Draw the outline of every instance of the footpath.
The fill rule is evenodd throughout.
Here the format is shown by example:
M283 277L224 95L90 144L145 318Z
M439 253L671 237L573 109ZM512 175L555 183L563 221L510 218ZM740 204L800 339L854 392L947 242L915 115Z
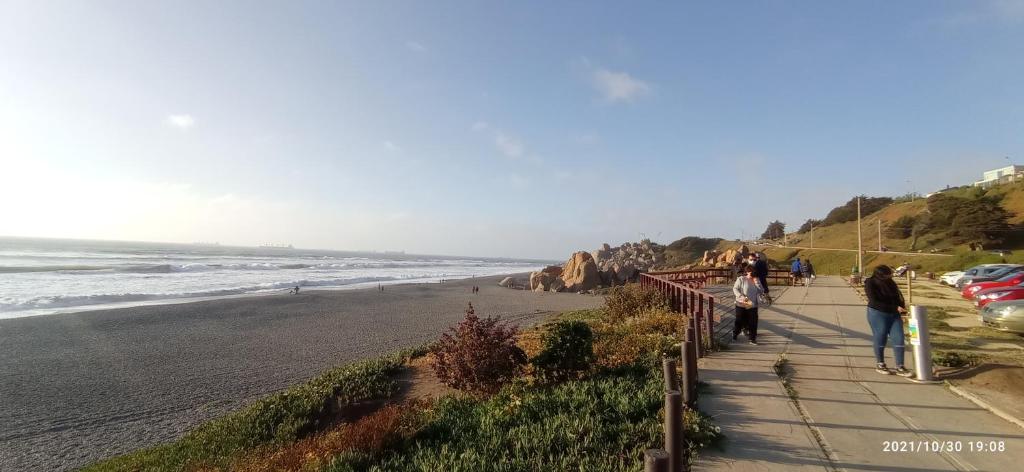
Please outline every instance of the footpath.
M772 307L760 309L758 345L750 345L742 334L726 348L700 361L700 380L710 387L699 399L700 409L713 417L727 438L720 450L704 450L693 466L694 471L788 471L811 470L850 471L1001 471L1024 470L1024 430L949 391L942 384L919 384L895 375L883 375L874 371L874 361L864 304L854 290L838 277L820 277L809 287L772 288L777 298ZM908 342L906 365L913 369L913 352ZM888 366L894 366L891 347L885 350ZM776 371L784 373L785 383Z

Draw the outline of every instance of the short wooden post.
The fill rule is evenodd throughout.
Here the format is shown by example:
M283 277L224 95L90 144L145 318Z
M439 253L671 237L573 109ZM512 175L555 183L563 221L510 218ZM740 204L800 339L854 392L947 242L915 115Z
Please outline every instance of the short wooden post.
M694 333L694 340L697 359L704 357L704 352L702 340L703 334L701 320L702 315L699 311L692 315L691 320L693 320L692 326Z
M714 298L709 296L708 299L708 304L706 312L707 324L707 338L708 346L709 350L713 350L715 346L714 345L714 341L715 337L714 332Z
M685 462L684 451L682 397L680 391L667 391L665 394L665 418L664 422L665 442L665 449L669 455L669 470L673 472L682 472Z
M679 379L676 372L676 363L675 359L669 358L663 358L663 370L665 386L665 390L668 391L679 390Z
M669 472L669 453L662 449L649 449L644 451L644 472Z
M685 337L681 347L681 359L683 371L682 380L682 390L684 403L690 408L696 407L696 383L697 379L695 351L695 347L693 341L693 334L692 329L687 328Z

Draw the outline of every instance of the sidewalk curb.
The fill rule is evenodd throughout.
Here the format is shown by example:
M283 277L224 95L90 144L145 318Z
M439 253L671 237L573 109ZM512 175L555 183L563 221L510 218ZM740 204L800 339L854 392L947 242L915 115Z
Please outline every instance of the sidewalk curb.
M1010 422L1023 429L1024 429L1024 421L1021 420L1010 414L987 403L976 396L960 388L953 385L947 381L946 385L948 389L959 396L968 400L980 407L996 415L1005 420Z

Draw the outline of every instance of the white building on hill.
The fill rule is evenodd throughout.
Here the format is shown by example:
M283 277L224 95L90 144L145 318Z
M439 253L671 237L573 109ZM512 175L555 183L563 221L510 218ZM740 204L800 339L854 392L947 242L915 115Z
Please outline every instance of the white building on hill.
M1012 165L1001 168L984 172L983 179L974 183L974 186L986 188L1000 184L1024 180L1024 166L1020 165Z

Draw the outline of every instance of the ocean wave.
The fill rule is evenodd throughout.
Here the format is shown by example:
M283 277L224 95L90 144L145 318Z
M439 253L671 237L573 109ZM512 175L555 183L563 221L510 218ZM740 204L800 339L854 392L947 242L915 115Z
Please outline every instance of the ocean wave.
M237 295L266 293L285 290L297 286L305 288L326 287L341 287L366 283L435 278L444 275L440 274L393 277L389 276L340 278L321 280L296 280L264 283L248 286L188 292L148 293L116 293L81 295L36 296L23 300L17 300L11 297L0 297L0 312L12 312L32 310L83 307L120 303L142 302L146 301L214 297Z
M0 273L23 273L46 272L79 271L95 271L110 270L110 267L81 265L55 265L51 266L0 266Z

